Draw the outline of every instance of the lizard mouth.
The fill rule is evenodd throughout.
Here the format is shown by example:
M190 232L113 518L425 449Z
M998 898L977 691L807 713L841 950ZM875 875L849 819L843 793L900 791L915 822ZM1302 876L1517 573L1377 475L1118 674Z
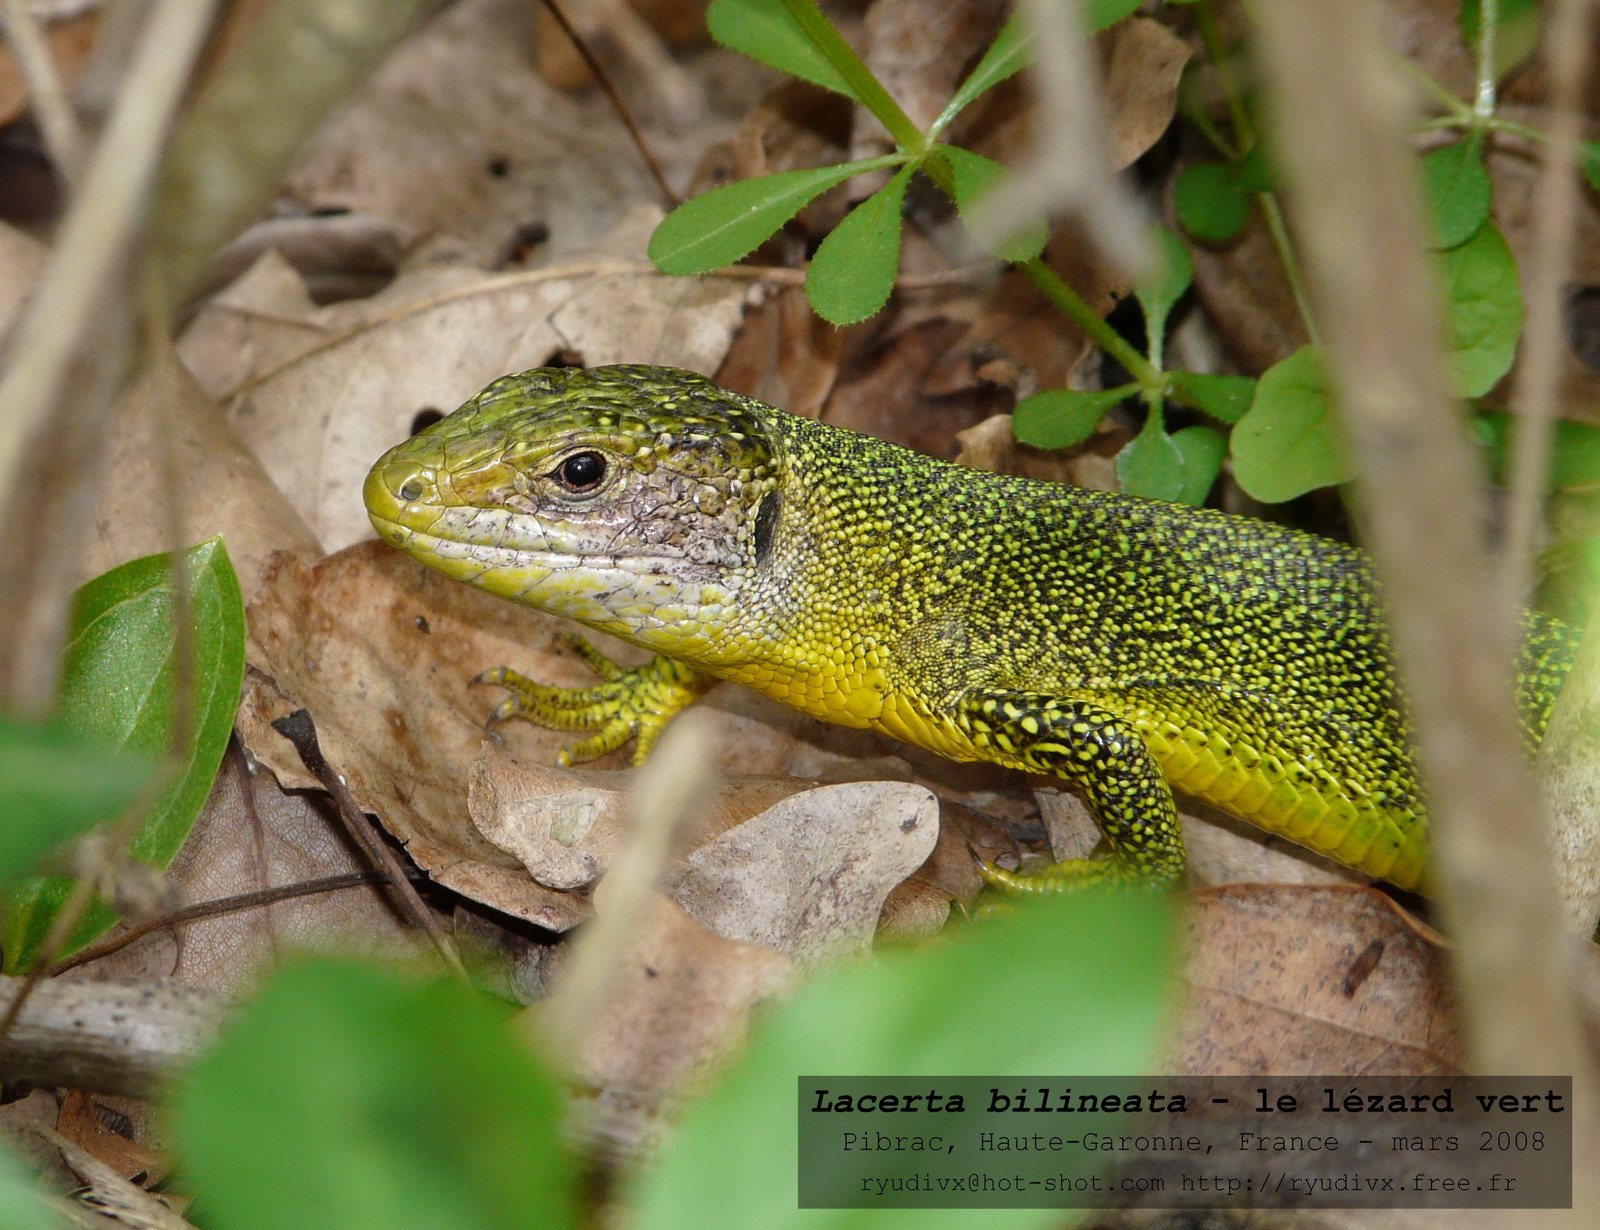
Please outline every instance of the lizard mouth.
M611 571L650 576L677 575L696 566L680 557L576 551L508 545L483 539L429 533L369 510L369 519L382 539L462 580L469 569L477 576L503 570L524 572L541 567L549 571Z

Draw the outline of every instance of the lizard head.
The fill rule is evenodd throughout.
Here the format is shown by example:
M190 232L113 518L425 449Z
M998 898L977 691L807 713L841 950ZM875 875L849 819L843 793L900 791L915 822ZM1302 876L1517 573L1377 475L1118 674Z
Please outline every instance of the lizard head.
M540 368L496 380L455 412L387 452L369 472L363 494L372 523L385 540L455 579L661 650L686 654L724 622L718 616L770 550L777 519L780 460L768 423L776 412L687 371L641 365L584 369Z

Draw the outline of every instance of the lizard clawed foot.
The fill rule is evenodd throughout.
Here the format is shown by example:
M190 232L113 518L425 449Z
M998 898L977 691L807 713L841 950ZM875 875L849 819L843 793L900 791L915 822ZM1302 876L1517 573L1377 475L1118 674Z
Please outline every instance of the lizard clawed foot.
M503 687L511 693L488 717L488 729L519 717L553 730L595 732L561 750L556 763L565 767L593 760L636 738L633 763L642 763L671 718L709 689L714 680L662 655L637 668L621 668L580 636L566 636L564 641L603 681L588 688L563 688L540 684L507 667L496 667L477 676L474 682Z

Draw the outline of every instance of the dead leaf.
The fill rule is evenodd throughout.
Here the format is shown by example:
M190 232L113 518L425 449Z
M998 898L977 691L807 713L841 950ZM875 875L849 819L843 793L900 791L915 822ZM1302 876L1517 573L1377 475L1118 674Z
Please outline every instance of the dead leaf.
M643 208L610 237L610 256L563 267L494 276L461 266L428 266L408 271L373 298L313 308L293 270L270 254L204 308L179 343L179 352L205 388L228 406L230 420L326 545L335 550L372 535L359 493L367 470L382 452L409 434L420 411L450 412L494 378L570 355L590 365L618 362L655 363L714 372L740 319L749 283L733 279L673 279L647 271L642 248L659 213Z
M485 740L470 775L468 805L473 821L485 838L520 861L535 881L553 888L574 889L594 883L607 869L629 825L629 796L634 776L633 772L550 768L515 757L493 740ZM693 819L684 844L692 847L764 810L779 800L806 789L806 783L789 777L745 777L726 782Z
M1375 890L1358 888L1242 885L1193 894L1185 977L1189 992L1171 1048L1169 1070L1193 1075L1312 1075L1336 1072L1383 1074L1443 1074L1461 1071L1465 1056L1445 959L1438 946L1422 937L1390 899Z
M117 480L98 484L91 536L81 568L83 580L135 557L171 549L175 514L185 542L197 542L222 533L246 598L255 590L269 553L284 550L315 558L322 547L295 510L175 356L169 350L158 356L113 411L103 468Z
M925 861L938 837L938 802L926 788L899 782L861 782L816 788L788 798L694 851L670 895L691 915L722 936L777 949L803 967L811 967L869 947L887 894Z
M1113 169L1121 169L1131 165L1160 139L1170 125L1175 114L1179 81L1192 52L1187 43L1162 23L1138 15L1114 24L1099 37L1105 70L1105 104L1110 120L1110 150Z
M142 1186L153 1186L163 1180L171 1168L171 1163L155 1152L136 1143L126 1134L113 1129L121 1116L114 1110L101 1106L95 1097L80 1090L68 1090L63 1098L55 1129L61 1135L98 1159L124 1180Z
M514 236L533 223L541 223L549 237L544 254L559 259L598 240L637 202L658 200L655 187L603 94L574 98L552 88L535 72L531 61L535 10L532 6L470 0L450 6L392 54L361 95L320 130L287 179L285 189L305 213L348 211L374 214L425 236L447 237L459 261L489 269ZM658 138L651 143L671 173L698 153Z

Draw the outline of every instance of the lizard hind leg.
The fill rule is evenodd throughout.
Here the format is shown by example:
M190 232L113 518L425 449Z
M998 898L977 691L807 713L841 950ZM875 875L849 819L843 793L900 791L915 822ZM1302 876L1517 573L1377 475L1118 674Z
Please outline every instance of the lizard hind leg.
M1140 733L1124 718L1094 700L1024 692L978 692L963 698L959 722L977 748L997 763L1058 777L1082 789L1111 850L1108 858L1067 860L1036 872L1016 873L982 862L979 871L990 884L1014 892L1058 892L1092 884L1137 883L1165 887L1182 880L1186 855L1171 789Z

